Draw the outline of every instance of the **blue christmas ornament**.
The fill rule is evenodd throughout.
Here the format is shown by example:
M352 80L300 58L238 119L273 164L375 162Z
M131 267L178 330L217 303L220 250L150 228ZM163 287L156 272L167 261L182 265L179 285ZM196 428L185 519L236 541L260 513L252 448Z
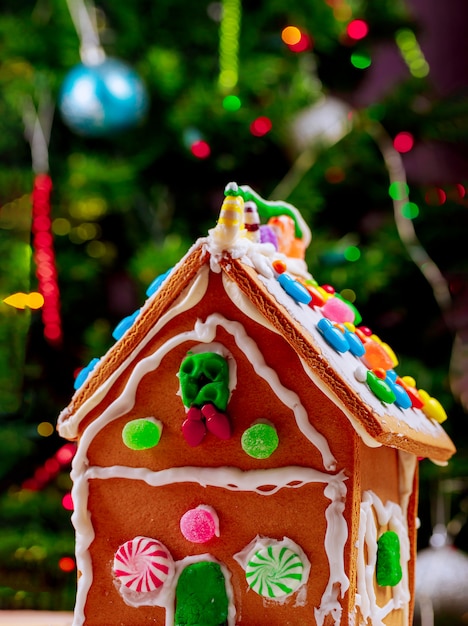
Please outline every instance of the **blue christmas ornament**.
M133 69L126 64L116 59L106 58L101 62L97 64L79 64L70 71L65 78L59 98L59 106L64 121L71 129L80 134L91 136L103 136L132 126L142 119L148 108L148 96L142 81Z

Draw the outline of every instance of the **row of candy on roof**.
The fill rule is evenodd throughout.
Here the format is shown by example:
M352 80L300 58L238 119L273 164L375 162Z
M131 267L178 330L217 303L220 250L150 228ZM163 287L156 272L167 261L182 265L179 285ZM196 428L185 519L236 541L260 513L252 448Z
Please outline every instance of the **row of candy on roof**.
M366 326L359 326L362 319L354 305L345 299L329 285L319 285L316 280L294 277L286 271L286 265L281 261L274 261L273 266L278 281L287 294L296 301L321 311L324 317L317 322L317 329L327 342L338 353L349 352L360 359L362 365L356 368L355 376L358 381L365 383L380 400L388 404L394 403L402 409L416 408L422 410L427 417L441 423L448 417L439 401L422 389L417 389L415 380L410 376L399 376L394 369L398 364L398 360L393 350Z

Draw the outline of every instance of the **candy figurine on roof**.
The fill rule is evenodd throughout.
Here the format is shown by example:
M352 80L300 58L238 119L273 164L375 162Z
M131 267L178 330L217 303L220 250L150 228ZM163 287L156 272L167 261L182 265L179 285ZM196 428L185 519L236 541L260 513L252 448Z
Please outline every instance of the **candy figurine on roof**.
M446 416L442 406L409 376L397 373L398 361L392 349L362 323L358 311L328 285L321 285L309 274L303 255L312 235L297 209L286 203L265 201L248 187L228 184L217 224L193 245L176 265L148 287L146 304L119 324L113 334L116 342L104 357L95 359L77 379L75 395L59 417L58 430L63 437L78 441L72 472L78 586L73 626L107 626L114 623L173 625L340 626L410 626L413 613L419 459L425 457L444 465L456 450L440 424Z

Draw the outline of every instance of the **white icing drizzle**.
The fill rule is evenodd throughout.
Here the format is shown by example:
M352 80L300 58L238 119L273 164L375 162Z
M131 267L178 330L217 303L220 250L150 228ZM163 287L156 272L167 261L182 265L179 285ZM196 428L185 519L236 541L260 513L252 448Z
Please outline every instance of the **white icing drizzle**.
M98 404L105 396L110 388L118 378L128 367L138 354L167 323L176 316L194 307L204 296L208 287L209 275L209 270L207 266L203 266L195 278L174 303L169 311L165 313L151 329L144 335L136 348L103 383L76 411L73 415L69 417L69 412L66 408L59 416L57 426L60 435L67 439L73 439L77 437L79 424L92 408ZM153 295L142 308L142 312L152 305Z
M247 491L266 496L274 495L283 488L299 488L311 483L326 483L324 495L332 501L333 509L330 513L330 520L332 524L345 522L343 515L344 503L342 507L336 505L335 497L344 498L346 491L344 483L346 477L343 471L333 475L327 474L311 468L299 466L287 466L276 468L243 471L239 468L227 466L218 468L185 466L181 467L174 467L158 471L154 471L141 467L113 466L105 467L91 466L84 473L85 479L101 479L122 478L132 480L141 480L153 487L158 487L181 483L196 483L204 487L210 486L223 488L229 491ZM343 534L343 530L339 526L334 538ZM347 527L343 545L346 541ZM332 528L330 532L335 532L336 528Z
M271 331L279 334L279 332L259 311L252 303L238 288L236 284L223 274L223 285L228 296L235 306L255 321ZM352 424L354 428L366 445L370 447L379 447L382 445L371 437L358 422L342 401L333 394L318 375L306 365L302 358L300 359L303 367L308 376L319 389L337 406L342 410ZM295 304L292 300L290 304ZM283 292L282 288L278 285Z
M356 602L365 621L370 619L373 626L385 626L383 620L392 610L403 609L404 613L403 623L408 623L408 605L410 598L408 565L410 558L410 549L406 516L399 505L393 502L389 501L384 505L380 498L372 491L365 491L361 502L357 565L357 589ZM392 588L392 597L384 607L378 607L374 586L377 557L377 541L381 533L378 529L387 527L398 535L400 542L400 563L403 575L401 581ZM365 555L367 551L367 559Z
M198 319L193 330L184 332L174 336L152 354L139 361L132 371L124 391L100 416L85 429L73 462L71 475L74 482L72 495L76 503L80 503L72 517L76 532L77 567L84 574L79 578L74 622L73 626L80 626L84 621L84 608L87 596L92 580L92 566L88 550L94 538L94 532L87 506L89 487L88 480L93 471L98 471L98 468L88 468L87 451L90 444L99 431L108 423L129 412L134 406L138 385L145 374L156 369L164 356L177 346L188 341L196 341L211 344L215 338L217 326L221 326L234 337L236 343L253 365L257 373L265 379L282 402L292 409L299 428L320 451L326 468L331 471L335 468L336 462L331 453L326 439L312 427L308 419L307 414L296 393L284 387L273 369L267 366L255 341L249 337L240 323L231 321L218 314L213 314L203 322ZM110 377L90 400L99 401L109 389L115 377ZM205 287L202 275L192 285L186 297L189 301L198 300L200 294L193 295L198 284ZM183 300L179 300L177 304L178 313L191 307ZM170 314L166 314L157 325L158 329L174 315L173 309ZM213 470L206 468L196 468L200 475L210 474ZM283 470L279 467L277 481L282 481ZM252 491L250 480L254 475L250 475L245 487ZM103 468L103 471L111 471L115 477L116 468ZM178 468L171 468L168 473Z

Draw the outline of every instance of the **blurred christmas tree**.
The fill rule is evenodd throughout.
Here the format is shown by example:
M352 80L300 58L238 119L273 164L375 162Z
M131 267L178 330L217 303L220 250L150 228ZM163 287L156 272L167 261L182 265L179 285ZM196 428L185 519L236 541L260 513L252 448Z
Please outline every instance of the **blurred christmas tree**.
M426 545L431 532L429 490L437 480L468 475L467 439L460 396L466 401L468 382L463 381L467 320L467 266L464 234L467 228L466 163L461 156L467 137L466 52L444 44L461 40L457 25L467 10L452 0L437 14L437 2L313 0L190 3L175 1L85 4L77 0L4 0L0 24L0 153L6 166L0 174L0 249L2 253L1 297L36 291L57 267L58 279L47 317L27 305L22 310L1 304L0 407L2 418L0 461L2 537L0 541L0 607L70 608L74 597L73 534L69 521L68 464L72 451L52 432L57 414L69 401L78 369L110 347L113 326L143 303L146 285L180 258L195 238L206 233L216 219L226 182L249 184L265 197L285 199L299 207L314 231L307 263L315 277L354 298L364 318L398 353L402 366L444 403L450 418L446 425L460 452L447 469L422 462L421 544ZM34 212L30 198L36 174L48 174L53 180L50 222L43 194ZM124 60L125 64L97 76L97 61ZM454 337L458 338L452 382L458 397L452 396L449 373ZM456 515L467 491L454 493L451 516ZM456 535L461 548L468 549L467 530ZM36 110L43 134L34 133ZM82 107L91 106L91 117L84 116ZM108 86L115 70L114 93Z

